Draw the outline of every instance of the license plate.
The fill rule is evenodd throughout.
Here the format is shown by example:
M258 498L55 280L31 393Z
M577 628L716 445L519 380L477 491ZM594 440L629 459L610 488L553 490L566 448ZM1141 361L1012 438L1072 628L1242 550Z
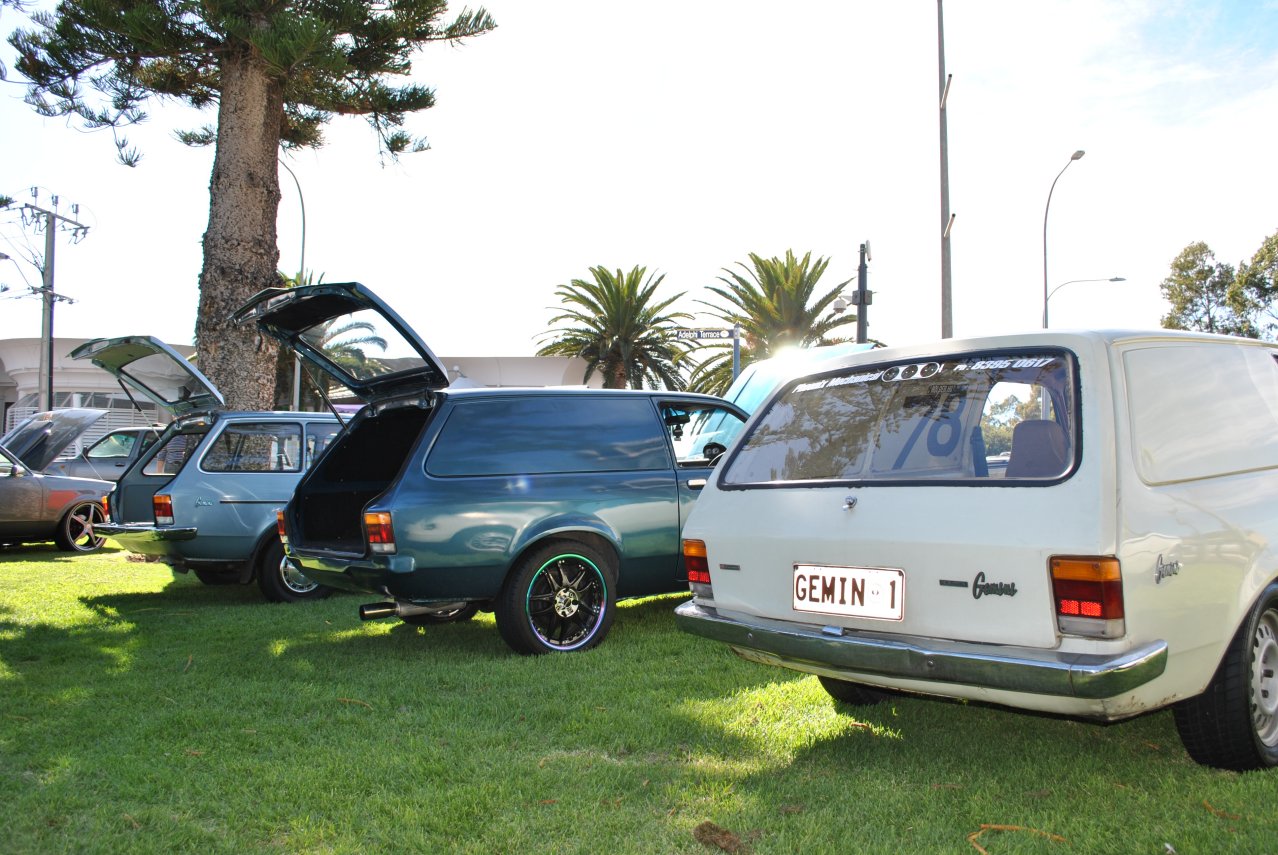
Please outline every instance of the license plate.
M792 594L793 607L795 611L884 620L901 620L903 615L904 572L897 569L854 567L837 567L801 564L795 564L794 568Z

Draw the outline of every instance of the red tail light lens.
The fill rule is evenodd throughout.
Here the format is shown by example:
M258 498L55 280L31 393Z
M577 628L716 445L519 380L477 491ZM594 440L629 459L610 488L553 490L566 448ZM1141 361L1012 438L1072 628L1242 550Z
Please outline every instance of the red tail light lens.
M1055 608L1061 633L1109 638L1121 636L1125 631L1125 620L1120 562L1113 557L1061 556L1052 558L1050 564Z
M685 567L690 585L711 585L711 580L708 562L708 553L704 541L687 539L682 541L682 547Z
M391 514L387 512L371 512L364 514L364 523L367 542L371 551L376 554L394 554L396 550Z
M159 525L172 525L174 522L174 516L171 496L162 494L155 494L152 498L154 520Z
M276 509L277 533L282 544L286 547L289 543L285 525L283 509Z

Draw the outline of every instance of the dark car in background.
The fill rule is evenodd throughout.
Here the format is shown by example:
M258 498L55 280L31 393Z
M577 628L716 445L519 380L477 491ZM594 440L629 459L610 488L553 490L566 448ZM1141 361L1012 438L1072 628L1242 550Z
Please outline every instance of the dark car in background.
M304 470L341 427L336 417L328 413L226 411L220 393L194 366L166 344L147 335L89 341L72 352L73 359L88 359L170 412L175 420L119 479L110 503L110 518L98 528L130 551L168 563L176 572L193 572L205 585L246 584L255 580L268 601L285 602L323 597L332 592L283 563L283 550L276 532L275 509L286 504Z
M678 392L547 388L449 389L446 372L427 346L402 319L364 286L349 282L262 291L236 313L237 321L252 321L368 403L302 479L281 517L290 563L308 577L331 587L374 593L389 600L361 607L362 618L397 616L413 624L467 619L480 609L493 611L503 639L520 654L584 650L602 641L614 619L616 600L687 589L678 540L680 528L717 460L747 419L745 411L717 397ZM326 330L364 323L386 340L394 371L372 360L351 361L338 348L325 348Z
M104 518L103 500L113 487L108 481L45 474L41 471L85 430L107 414L104 410L75 408L34 414L0 438L0 546L52 540L65 551L90 552L102 546L103 538L96 528Z

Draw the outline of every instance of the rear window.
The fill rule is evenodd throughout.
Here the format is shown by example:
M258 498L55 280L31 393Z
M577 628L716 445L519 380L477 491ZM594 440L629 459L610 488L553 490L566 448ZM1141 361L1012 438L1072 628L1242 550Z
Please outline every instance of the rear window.
M662 427L648 398L534 396L525 398L475 400L456 403L430 453L426 466L428 473L439 476L469 476L653 470L668 469L672 465Z
M169 436L144 465L141 473L152 476L173 476L179 473L198 447L206 435L207 431L176 433Z
M723 487L788 482L954 483L1050 482L1065 477L1076 464L1078 413L1075 363L1072 354L1057 349L1014 352L990 352L856 367L802 379L789 385L761 415L723 473Z

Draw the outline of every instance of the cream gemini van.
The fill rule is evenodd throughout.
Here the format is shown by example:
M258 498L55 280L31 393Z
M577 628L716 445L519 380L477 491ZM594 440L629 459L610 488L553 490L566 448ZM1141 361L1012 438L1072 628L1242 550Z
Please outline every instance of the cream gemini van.
M683 532L692 598L675 613L681 629L721 641L747 659L816 674L832 697L853 704L871 704L896 691L949 696L1092 719L1117 720L1171 705L1188 754L1203 764L1240 770L1278 765L1278 346L1258 341L1164 331L1040 333L872 351L783 384L750 420L742 436L717 467Z

